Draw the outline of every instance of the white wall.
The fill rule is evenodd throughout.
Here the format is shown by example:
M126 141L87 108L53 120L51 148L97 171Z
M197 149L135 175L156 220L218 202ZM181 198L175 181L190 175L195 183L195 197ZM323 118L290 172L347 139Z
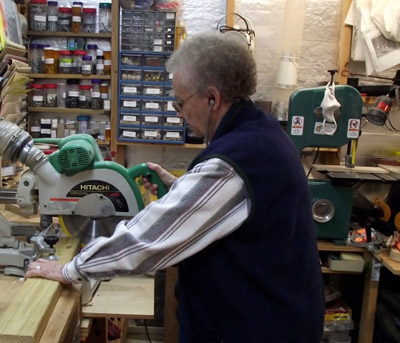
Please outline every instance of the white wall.
M301 42L298 76L298 87L309 87L319 85L325 85L329 80L330 76L327 70L337 68L338 49L340 26L340 14L341 0L304 0L305 4L304 25L303 36ZM282 52L282 37L286 0L235 0L235 12L247 17L252 23L256 33L254 54L258 71L258 85L254 100L263 100L274 101L276 96L276 81L279 62ZM188 36L203 31L215 29L220 19L225 16L226 6L226 0L182 0L182 19L187 30ZM189 162L199 151L179 148L166 148L144 147L139 148L128 147L128 161L130 166L139 163L149 161L157 161L169 168L175 169L184 168L185 162ZM393 73L389 74L393 77Z

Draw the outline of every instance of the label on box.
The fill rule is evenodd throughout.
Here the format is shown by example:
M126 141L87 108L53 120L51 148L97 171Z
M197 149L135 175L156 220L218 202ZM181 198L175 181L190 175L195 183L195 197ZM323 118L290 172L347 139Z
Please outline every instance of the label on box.
M123 92L125 93L136 94L137 92L137 87L131 87L125 86L127 87L123 87Z
M159 95L161 94L161 90L158 88L147 88L146 90L146 94Z
M124 115L123 118L124 121L129 121L136 122L137 120L137 116L132 116Z
M145 107L151 109L159 109L160 107L159 103L149 102L147 102Z
M180 120L181 122L180 118L176 117L167 117L166 120L167 123L180 124Z
M123 131L122 135L123 137L136 138L137 134L137 132L135 131Z
M157 137L158 135L157 131L144 131L144 136L147 137Z
M125 107L129 107L133 108L137 107L137 101L123 101L123 106Z
M180 132L166 132L166 137L169 138L180 138Z
M145 116L144 121L147 122L157 123L159 121L159 117L155 116Z

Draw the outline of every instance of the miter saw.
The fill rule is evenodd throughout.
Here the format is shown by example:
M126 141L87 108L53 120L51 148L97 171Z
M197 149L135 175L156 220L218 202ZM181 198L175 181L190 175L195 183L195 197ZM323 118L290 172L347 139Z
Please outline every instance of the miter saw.
M104 160L95 140L92 136L85 134L79 134L60 139L49 139L41 141L58 145L58 149L48 156L35 145L29 134L16 125L6 121L0 121L0 155L12 162L19 161L26 165L29 169L21 175L15 198L22 214L29 215L40 213L42 218L50 218L46 221L51 225L53 217L58 217L59 224L68 236L78 237L84 245L100 236L111 236L118 222L124 219L130 219L144 208L143 196L135 180L144 176L159 186L158 196L160 197L166 193L166 189L157 174L150 170L145 163L127 169L115 162ZM0 232L1 236L11 236L13 229L4 229ZM25 251L33 248L27 242ZM0 254L0 265L4 264Z

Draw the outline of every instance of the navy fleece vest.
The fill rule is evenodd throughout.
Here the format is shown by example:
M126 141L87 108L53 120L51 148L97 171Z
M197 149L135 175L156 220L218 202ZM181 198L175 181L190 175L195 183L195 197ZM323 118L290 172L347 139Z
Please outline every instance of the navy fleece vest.
M228 161L244 179L251 195L252 208L250 217L239 229L179 264L178 299L178 314L180 325L180 342L213 342L240 343L261 342L280 343L285 342L308 343L319 343L322 335L324 310L323 286L316 241L315 229L311 214L311 207L308 186L299 157L292 143L276 119L255 108L252 102L243 100L234 104L220 123L211 143L192 163L189 169L200 161L216 156Z

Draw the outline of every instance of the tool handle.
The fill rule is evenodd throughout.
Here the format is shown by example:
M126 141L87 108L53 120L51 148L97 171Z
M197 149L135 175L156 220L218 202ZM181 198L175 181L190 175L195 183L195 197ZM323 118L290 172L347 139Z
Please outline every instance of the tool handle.
M166 186L163 183L161 179L158 175L157 173L150 169L148 167L146 163L141 163L129 169L128 170L128 174L132 179L136 179L138 177L143 176L152 183L158 185L158 190L157 197L160 198L166 194L167 192Z

